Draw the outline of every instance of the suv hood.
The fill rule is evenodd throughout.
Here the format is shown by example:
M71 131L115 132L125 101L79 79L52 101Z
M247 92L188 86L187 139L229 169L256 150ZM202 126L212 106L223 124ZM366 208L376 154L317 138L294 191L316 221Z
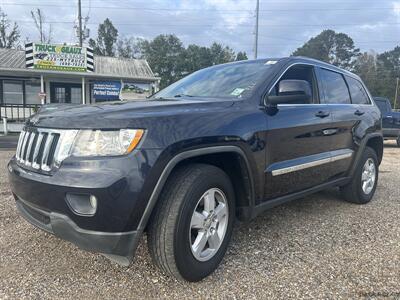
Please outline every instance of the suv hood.
M108 103L91 105L58 105L45 107L39 111L39 113L33 116L28 120L27 125L41 127L65 129L116 128L121 128L144 127L146 120L153 120L162 117L166 117L185 114L210 113L229 107L233 104L233 100L209 99L203 99L199 100L193 99L176 99L157 100L135 101L126 102L126 101Z

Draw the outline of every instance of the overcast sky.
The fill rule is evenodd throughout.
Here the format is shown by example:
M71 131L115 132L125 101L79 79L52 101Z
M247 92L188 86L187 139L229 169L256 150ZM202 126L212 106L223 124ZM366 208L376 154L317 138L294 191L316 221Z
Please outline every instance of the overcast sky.
M109 17L119 31L119 36L141 37L150 39L159 34L175 33L186 45L192 43L209 46L214 40L229 46L236 51L246 51L249 57L253 57L253 49L256 0L174 0L170 1L154 0L82 0L82 16L89 16L89 26L92 36L96 36L98 23ZM259 57L277 57L289 55L311 37L328 28L349 34L362 51L374 50L378 52L389 50L400 44L400 1L378 0L306 0L302 1L290 0L260 0ZM0 6L10 19L18 23L22 32L22 37L34 41L38 39L38 33L34 29L30 13L32 9L41 8L53 28L53 40L57 43L77 43L73 27L77 19L77 0L0 0Z

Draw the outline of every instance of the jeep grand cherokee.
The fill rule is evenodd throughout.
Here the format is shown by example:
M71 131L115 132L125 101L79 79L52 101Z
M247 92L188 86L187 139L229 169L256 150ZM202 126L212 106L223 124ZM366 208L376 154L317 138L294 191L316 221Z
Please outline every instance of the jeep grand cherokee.
M384 154L380 112L360 78L351 73L321 62L304 58L292 57L238 62L210 67L194 73L164 89L147 101L111 103L65 107L37 114L28 121L20 137L16 154L8 164L11 188L21 215L34 225L88 250L99 252L119 264L129 265L142 235L146 231L151 255L155 263L167 274L190 281L198 281L214 271L223 258L230 240L235 219L250 220L269 208L330 187L338 187L347 201L359 204L369 203L374 194L378 180L378 168Z

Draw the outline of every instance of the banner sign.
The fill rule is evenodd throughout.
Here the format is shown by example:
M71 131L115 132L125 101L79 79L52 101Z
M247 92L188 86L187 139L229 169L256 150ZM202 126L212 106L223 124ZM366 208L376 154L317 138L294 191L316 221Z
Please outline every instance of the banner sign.
M123 82L123 84L121 94L121 98L125 100L140 99L146 98L146 97L151 95L152 93L152 89L150 84L148 83L128 82Z
M93 52L90 48L65 45L61 45L38 43L30 43L25 45L26 63L27 68L62 71L83 72L90 72L94 70L93 59Z
M121 86L121 82L117 81L97 81L93 83L93 95L96 100L119 100L120 98Z

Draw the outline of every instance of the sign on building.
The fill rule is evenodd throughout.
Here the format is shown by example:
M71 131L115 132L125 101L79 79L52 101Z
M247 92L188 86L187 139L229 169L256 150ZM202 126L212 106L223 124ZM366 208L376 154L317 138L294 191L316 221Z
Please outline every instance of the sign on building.
M90 48L67 45L62 45L39 43L29 43L25 45L26 63L27 68L62 71L85 72L94 72L94 67L93 52Z
M97 100L104 101L108 100L110 101L115 100L119 100L120 98L121 86L121 82L119 81L97 81L93 83L93 97Z

